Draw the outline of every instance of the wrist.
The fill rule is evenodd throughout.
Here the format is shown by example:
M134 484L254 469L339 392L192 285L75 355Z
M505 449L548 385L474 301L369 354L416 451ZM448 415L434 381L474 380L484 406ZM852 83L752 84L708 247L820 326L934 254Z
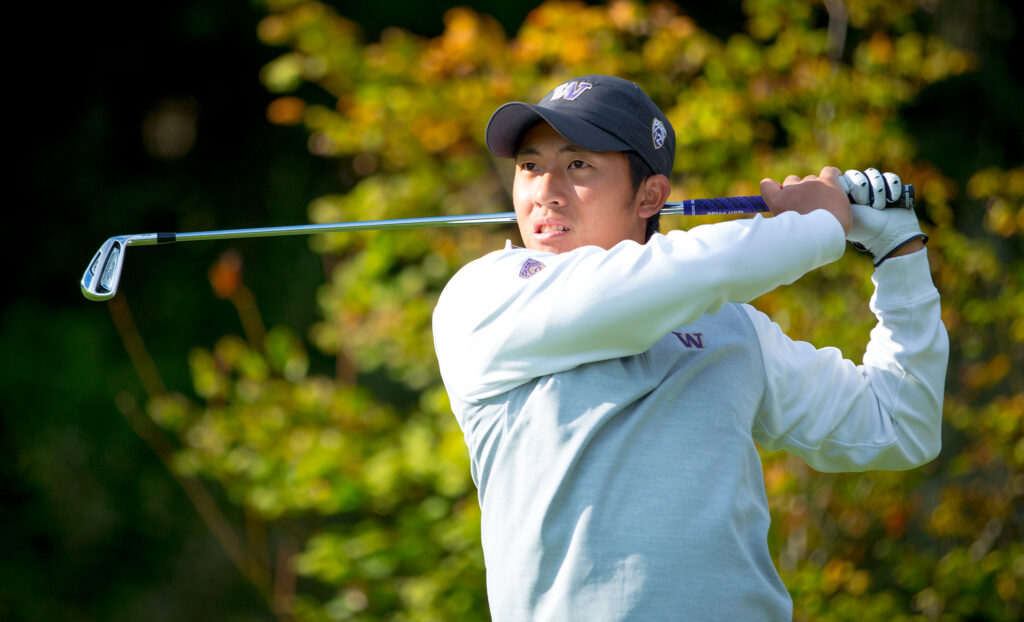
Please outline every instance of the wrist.
M882 264L888 258L908 255L924 249L924 244L928 241L928 236L922 233L918 233L897 246L880 258L874 264L876 268Z
M925 243L924 245L925 238L922 236L913 238L895 249L888 257L896 257L911 254L925 248Z

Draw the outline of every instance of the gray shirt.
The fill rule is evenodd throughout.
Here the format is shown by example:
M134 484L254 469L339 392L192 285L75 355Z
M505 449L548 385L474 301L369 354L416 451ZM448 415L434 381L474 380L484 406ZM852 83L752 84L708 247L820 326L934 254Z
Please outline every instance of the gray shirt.
M880 319L861 367L844 360L836 351L789 340L765 315L741 303L834 258L843 233L830 215L792 216L727 223L728 236L719 225L657 237L645 246L626 241L610 251L588 248L557 255L507 248L468 265L447 287L435 312L435 344L453 409L465 435L482 510L482 534L493 620L790 620L792 603L772 563L766 543L769 515L756 441L772 449L787 448L821 470L910 468L936 455L947 346L924 253L888 261L877 271L873 308ZM776 250L771 267L751 266L737 281L755 273L760 286L723 282L715 294L689 292L673 271L688 271L704 288L716 262L729 261L738 272L751 260L734 248L737 234L746 240L744 251ZM641 265L656 273L641 288L618 281L617 265ZM627 296L628 317L602 299ZM679 287L675 301L662 298L664 288ZM795 237L811 240L800 249L789 243ZM669 328L650 319L669 315Z

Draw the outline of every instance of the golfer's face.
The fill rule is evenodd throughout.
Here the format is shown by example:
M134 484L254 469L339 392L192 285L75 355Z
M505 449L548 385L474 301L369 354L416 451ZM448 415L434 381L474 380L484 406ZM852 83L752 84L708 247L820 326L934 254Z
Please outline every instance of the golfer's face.
M622 153L588 151L569 142L546 123L539 123L526 133L517 152L513 195L517 219L524 244L527 248L559 253L587 245L594 245L608 249L626 238L644 242L645 220L639 215L632 186L628 161Z

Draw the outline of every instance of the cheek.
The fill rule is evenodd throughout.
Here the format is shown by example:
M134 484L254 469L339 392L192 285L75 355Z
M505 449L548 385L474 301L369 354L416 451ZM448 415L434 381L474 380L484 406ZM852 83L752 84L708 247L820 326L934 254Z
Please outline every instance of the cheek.
M529 211L529 201L526 193L524 189L525 185L516 180L513 184L511 195L514 212L517 218L517 228L524 242L527 234L524 229L527 219L527 215Z
M530 203L529 196L528 185L517 176L514 180L512 188L511 195L514 207L517 212L528 207Z

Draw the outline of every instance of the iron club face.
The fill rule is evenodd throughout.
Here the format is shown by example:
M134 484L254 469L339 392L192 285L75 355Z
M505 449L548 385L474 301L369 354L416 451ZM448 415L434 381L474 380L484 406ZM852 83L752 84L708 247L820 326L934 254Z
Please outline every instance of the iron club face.
M110 238L104 242L86 269L80 283L82 293L88 299L96 301L107 301L115 295L123 269L127 247L131 245L150 245L155 244L159 241L173 241L165 239L168 234L142 234L117 236Z
M123 268L126 235L107 239L97 252L84 273L81 282L81 289L84 296L91 300L99 301L108 300L116 294L117 288Z

